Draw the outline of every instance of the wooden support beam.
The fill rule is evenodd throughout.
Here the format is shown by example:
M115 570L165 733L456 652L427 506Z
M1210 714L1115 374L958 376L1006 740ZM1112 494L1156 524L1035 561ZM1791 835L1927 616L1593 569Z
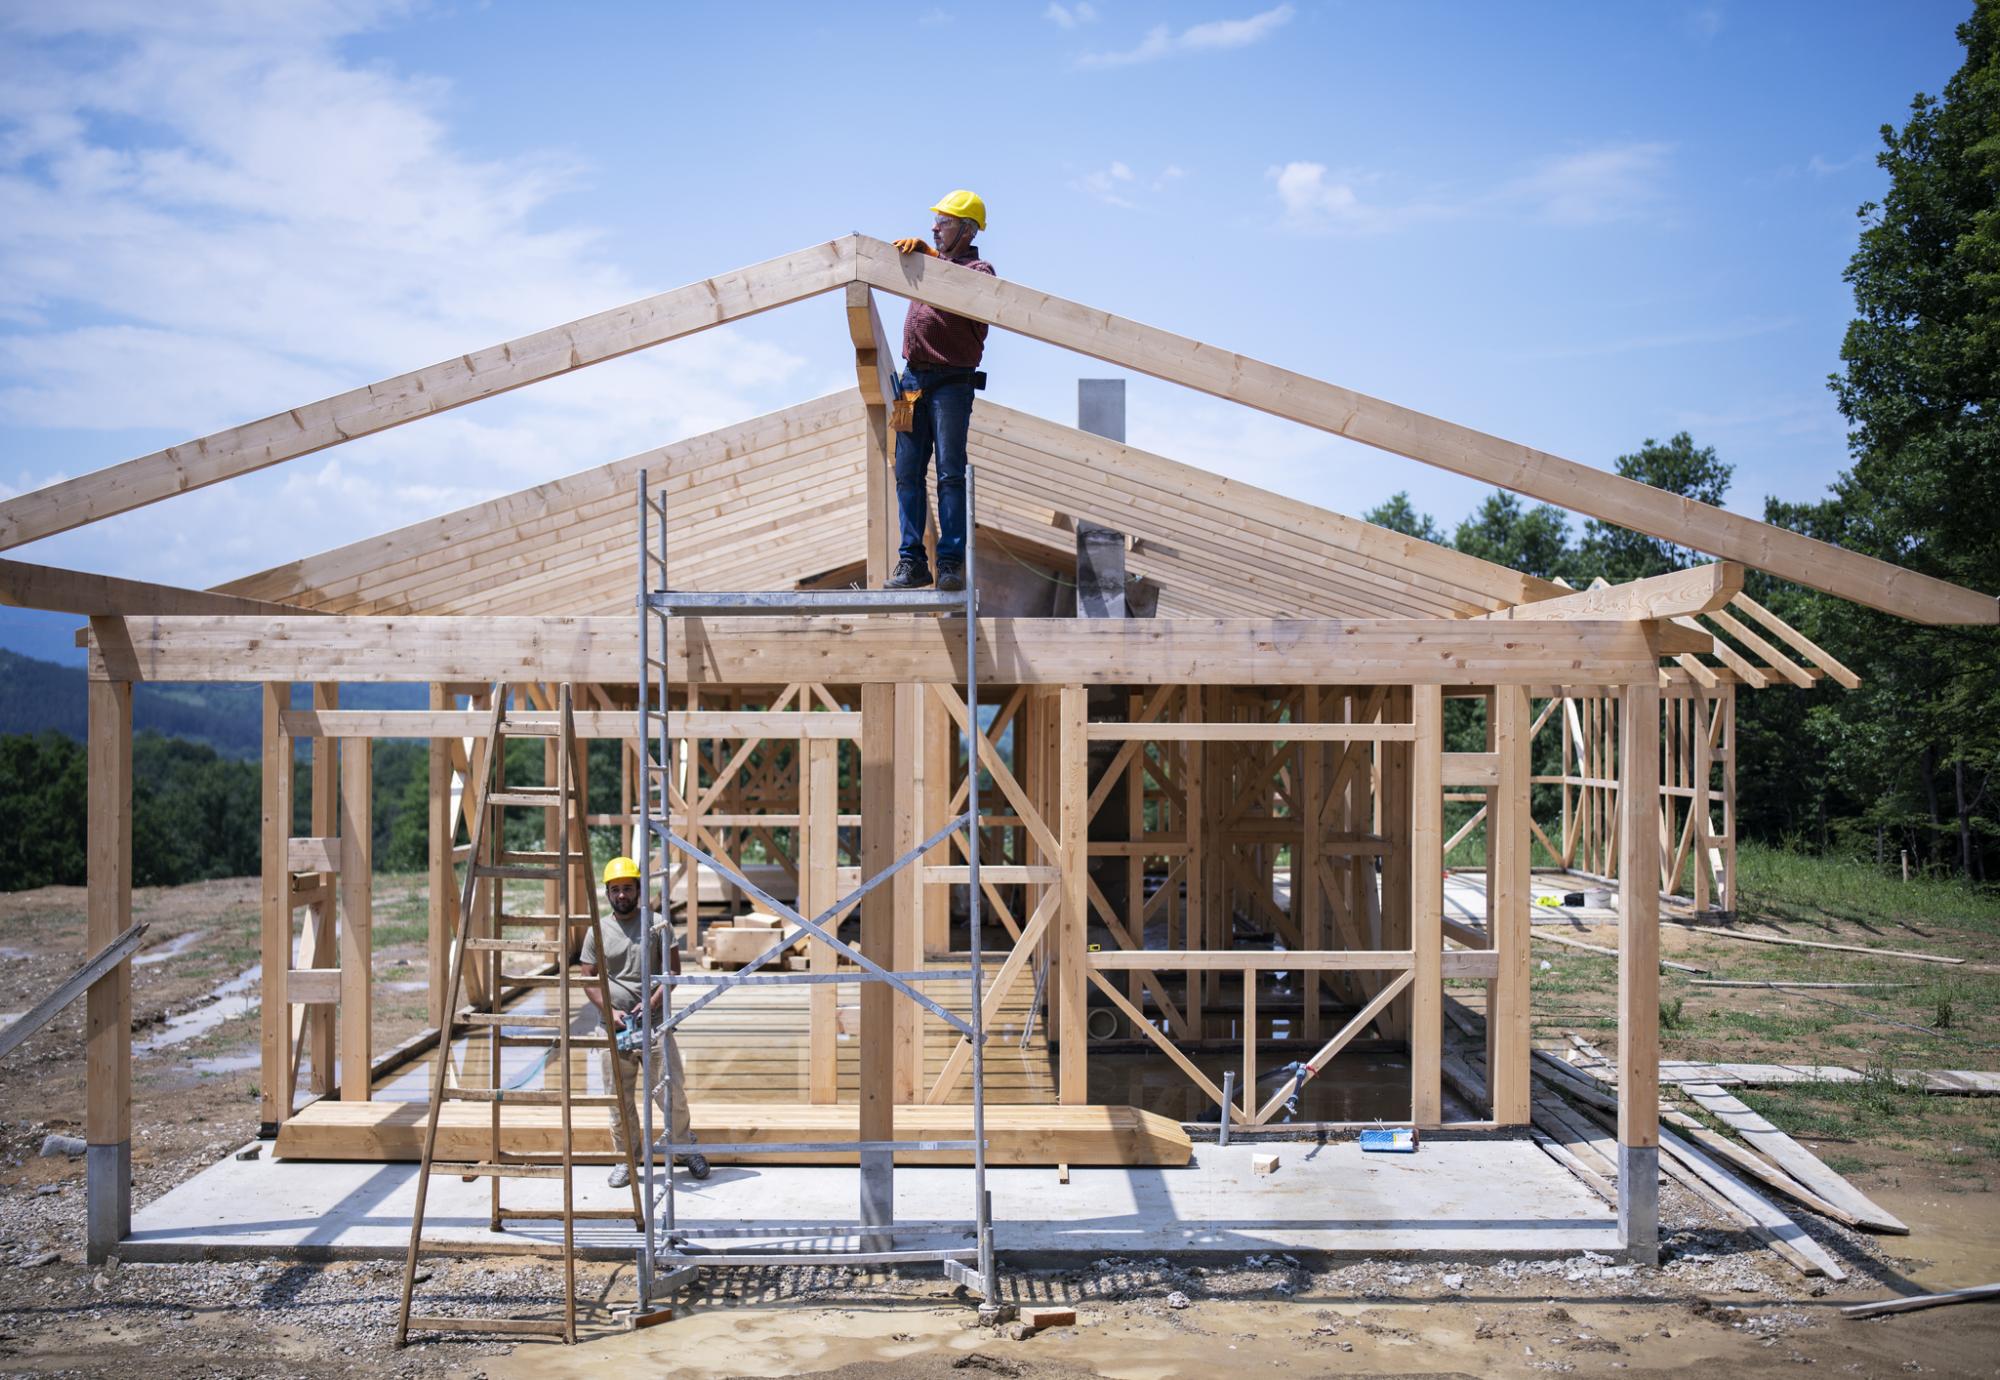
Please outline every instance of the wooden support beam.
M897 685L867 683L861 687L861 872L864 877L876 876L895 861L897 797ZM872 982L860 986L859 1083L859 1137L868 1142L894 1139L896 1092L895 992L886 983ZM894 965L896 919L895 888L888 884L875 889L861 902L860 951L886 968ZM860 1222L878 1227L893 1222L893 1161L888 1152L871 1152L861 1155Z
M1812 661L1830 677L1847 689L1857 689L1860 683L1858 676L1806 636L1746 594L1739 594L1731 602L1731 606L1747 614Z
M875 287L1407 457L1869 605L1918 622L2000 624L2000 600L1606 472L1306 376L923 255L899 255L890 244L856 235L854 248L857 277Z
M297 959L296 968L326 968L337 964L335 895L339 865L339 745L324 739L311 743L310 817L311 839L290 839L288 867L293 873L310 872L319 894L309 907L305 927L305 950ZM309 1050L311 1059L310 1092L324 1095L334 1087L337 1039L336 1012L330 1008L301 1009L299 1000L291 999L288 974L289 1039L293 1042L290 1057L294 1084L301 1060ZM323 682L312 685L312 700L315 710L337 710L340 686ZM293 910L296 915L300 896L294 875Z
M900 684L894 687L895 830L891 860L902 857L922 840L918 830L922 787L921 782L923 705L932 698L922 685ZM923 866L921 861L906 866L885 889L894 894L895 933L890 965L893 971L916 971L923 967ZM894 1003L895 1055L895 1102L904 1106L922 1102L924 1090L924 1012L915 1003L899 996Z
M866 522L866 580L869 588L882 588L893 566L899 530L893 479L894 435L887 416L898 391L895 346L882 325L873 292L865 283L849 282L846 288L846 312L850 335L855 348L857 381L865 408L864 449Z
M1415 727L1410 776L1410 944L1413 955L1409 1041L1412 1077L1412 1120L1420 1127L1434 1127L1442 1122L1442 936L1443 878L1442 795L1443 719L1441 690L1436 686L1419 686L1412 691L1412 721Z
M1530 1068L1531 1003L1529 941L1532 901L1529 828L1530 702L1526 687L1496 687L1490 704L1498 771L1487 843L1491 916L1489 934L1499 970L1489 988L1487 1015L1489 1084L1492 1120L1501 1125L1527 1125L1530 1119Z
M837 899L839 783L837 740L816 738L804 744L804 762L801 777L801 912L809 917L818 915ZM832 1104L838 1100L836 1023L838 994L833 984L813 984L809 994L808 1100L816 1104ZM838 968L839 955L824 944L809 945L809 962L814 973L831 974Z
M131 983L129 957L96 979L87 991L85 1025L86 1053L87 1251L91 1263L102 1263L129 1231L131 1171ZM130 683L93 681L88 685L87 774L87 855L86 944L93 950L105 948L131 928L132 768Z
M1714 638L1641 621L1513 624L1470 620L1054 619L980 619L982 674L1001 684L1550 684L1588 675L1593 685L1656 680L1658 657L1691 640L1707 646ZM397 617L99 619L92 622L91 669L96 678L158 681L325 680L368 682L522 678L525 671L550 680L618 682L637 665L637 629L630 615L596 617L403 618ZM877 616L677 620L670 660L672 677L685 683L739 685L897 682L963 683L964 633L951 619Z
M272 1135L291 1111L292 1066L285 976L293 965L290 925L292 909L287 868L292 812L291 741L283 732L280 716L290 699L290 680L263 685L261 842L260 1115L262 1134Z
M1389 723L1312 723L1291 721L1275 722L1186 723L1156 722L1099 722L1086 724L1086 738L1090 741L1142 742L1173 742L1306 743L1403 741L1413 737L1412 725Z
M10 548L328 447L831 290L853 279L853 243L845 239L822 244L442 362L34 491L0 503L0 549Z
M258 616L292 615L311 616L311 611L286 604L0 559L0 604L90 616L189 615Z
M1733 561L1720 561L1617 585L1609 584L1481 615L1486 620L1515 621L1540 621L1570 619L1660 619L1706 613L1720 608L1741 591L1745 567Z
M44 1026L98 980L136 951L150 925L146 921L131 925L108 944L103 946L35 1006L0 1030L0 1059Z
M1661 739L1660 694L1656 683L1626 686L1619 730L1620 945L1619 950L1618 1096L1619 1202L1621 1242L1636 1260L1653 1264L1658 1253L1659 916L1657 806L1659 794Z
M458 926L457 906L459 889L453 858L457 813L453 807L451 743L434 737L428 743L427 917L426 936L428 1025L437 1030L445 1027L450 948ZM448 686L434 681L429 688L429 707L434 712L445 710L453 699Z
M1059 1100L1064 1106L1089 1103L1087 1062L1088 860L1088 692L1082 685L1062 685L1057 700L1057 798L1061 907L1058 931L1055 999L1060 1035L1058 1074Z
M339 813L341 844L339 944L340 988L339 1027L341 1081L339 1094L342 1101L367 1101L372 1097L368 1072L372 1066L372 802L370 741L363 739L341 744Z

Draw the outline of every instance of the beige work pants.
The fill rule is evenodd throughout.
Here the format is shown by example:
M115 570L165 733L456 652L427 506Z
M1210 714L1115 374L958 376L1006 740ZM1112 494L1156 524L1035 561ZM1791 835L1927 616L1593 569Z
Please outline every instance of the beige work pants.
M687 1144L692 1136L683 1066L674 1040L670 1032L662 1032L655 1046L653 1062L654 1085L650 1091L653 1103L671 1123L672 1139L677 1146ZM644 1076L640 1052L621 1053L613 1049L597 1050L601 1083L608 1094L616 1087L611 1061L617 1058L624 1081L624 1106L613 1108L611 1127L614 1151L624 1151L627 1119L636 1134L640 1127L636 1091ZM667 1126L664 1121L654 1122L655 1140L662 1138Z

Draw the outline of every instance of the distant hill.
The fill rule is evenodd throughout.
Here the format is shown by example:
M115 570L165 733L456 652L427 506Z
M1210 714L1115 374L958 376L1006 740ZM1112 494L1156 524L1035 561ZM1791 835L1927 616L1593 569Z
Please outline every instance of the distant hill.
M154 731L163 735L206 744L228 758L250 758L259 754L261 735L261 688L254 684L206 684L166 683L135 686L133 715L135 732ZM87 734L86 670L0 650L0 734L31 734L52 729L81 742ZM427 689L420 685L349 685L342 688L342 705L353 708L413 709L427 706Z

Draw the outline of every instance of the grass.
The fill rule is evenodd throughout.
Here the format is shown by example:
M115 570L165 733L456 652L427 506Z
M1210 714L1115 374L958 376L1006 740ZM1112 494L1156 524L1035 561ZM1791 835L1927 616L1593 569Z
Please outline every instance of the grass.
M1926 950L1924 943L1902 943L1900 937L1943 940L1952 935L1982 938L1990 945L2000 941L2000 889L1975 887L1951 876L1917 875L1905 884L1899 876L1858 860L1821 857L1755 843L1743 843L1738 850L1738 912L1822 926L1838 922L1880 932L1883 946Z
M1757 981L1883 983L1866 990L1704 989L1677 972L1662 974L1660 1015L1662 1058L1724 1062L1826 1064L1862 1071L1869 1076L1855 1082L1738 1090L1741 1098L1795 1136L1840 1144L1829 1160L1839 1172L1857 1172L1901 1153L1970 1170L1968 1185L2000 1178L2000 1122L1988 1101L1934 1097L1896 1081L1893 1069L2000 1069L2000 970L2000 938L2000 893L1933 876L1903 881L1862 863L1745 844L1739 858L1739 929L1838 943L1952 955L1970 960L1965 967L1945 967L1859 953L1758 944L1668 930L1663 935L1668 956L1705 967L1717 978ZM1538 1028L1545 1036L1615 1027L1617 964L1536 944L1531 968Z

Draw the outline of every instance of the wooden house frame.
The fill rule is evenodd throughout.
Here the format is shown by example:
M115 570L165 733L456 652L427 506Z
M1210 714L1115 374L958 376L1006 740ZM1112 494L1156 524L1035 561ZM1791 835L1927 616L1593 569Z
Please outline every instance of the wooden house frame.
M1262 971L1300 973L1296 1040L1315 1072L1370 1025L1409 1045L1412 1123L1444 1125L1442 1035L1446 981L1485 981L1490 1104L1476 1125L1515 1127L1528 1121L1528 912L1533 783L1529 743L1541 724L1576 725L1557 852L1620 877L1620 1222L1635 1257L1656 1251L1657 886L1694 867L1711 894L1709 770L1730 758L1730 691L1766 674L1695 618L1705 616L1793 684L1782 653L1726 611L1733 605L1837 679L1837 663L1740 600L1743 564L1922 622L2000 622L1995 599L1642 484L1005 281L852 235L0 502L3 549L819 293L844 293L857 388L201 592L3 562L6 598L89 616L89 941L101 944L130 923L131 686L138 681L261 681L264 689L263 1091L266 1126L297 1123L302 1062L317 1109L369 1101L367 1080L333 1088L332 1064L376 1070L413 1052L369 1049L368 743L377 736L431 739L431 970L480 917L453 914L455 783L477 774L481 696L502 683L532 704L573 683L583 735L635 740L634 480L647 467L701 539L676 542L675 588L802 584L825 576L834 550L879 585L893 552L888 401L894 361L874 294L917 300L1712 554L1718 563L1624 586L1572 591L990 403L974 410L983 529L1026 555L1060 550L1086 521L1125 533L1130 569L1160 590L1153 619L981 617L981 673L1001 697L1000 723L974 733L956 692L964 639L932 617L687 618L667 653L690 701L672 708L691 756L678 766L682 823L728 853L753 836L783 853L804 901L839 895L842 825L891 856L951 811L965 735L996 785L988 824L1007 859L984 870L995 918L1010 940L997 989L1045 971L1057 1109L1019 1108L1015 1129L1089 1102L1089 1025L1098 1011L1150 1041L1237 1124L1269 1123L1279 1099L1256 1100ZM129 969L122 963L89 990L89 1238L93 1256L111 1251L129 1226ZM949 1110L963 1048L927 1067L917 1012L861 1010L858 1096L865 1106ZM863 905L862 946L893 967L950 946L948 893L965 875L947 851ZM1446 793L1476 795L1488 833L1489 917L1483 928L1446 921L1442 904ZM1242 1095L1230 1099L1188 1055L1229 1001L1242 1045ZM336 685L371 680L430 685L427 711L342 711ZM1452 695L1486 703L1486 751L1444 751L1443 704ZM292 837L290 775L296 738L313 743L312 834ZM1287 952L1237 947L1230 918L1239 908L1283 940ZM787 744L788 775L743 780L756 741ZM835 1070L815 1049L804 1105L838 1099ZM842 800L837 762L850 741L862 766L859 795ZM1288 905L1268 894L1280 855L1291 860ZM816 996L815 1031L842 1017ZM1157 919L1168 947L1142 942Z

